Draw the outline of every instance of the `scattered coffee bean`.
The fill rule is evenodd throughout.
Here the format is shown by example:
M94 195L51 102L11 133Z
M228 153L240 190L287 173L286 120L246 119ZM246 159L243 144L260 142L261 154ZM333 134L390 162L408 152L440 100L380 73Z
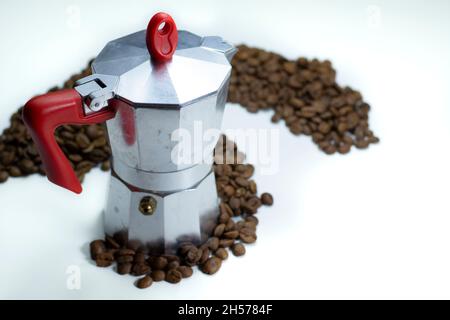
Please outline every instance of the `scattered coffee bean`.
M90 243L90 254L92 259L95 260L99 254L104 253L106 250L105 244L103 240L95 240Z
M0 171L0 183L2 183L6 181L9 177L9 175L7 171Z
M219 246L219 241L220 241L218 237L212 237L208 239L207 244L209 249L213 251L217 250Z
M112 252L108 251L104 252L97 252L95 256L97 258L95 259L104 260L112 261L114 260L114 256Z
M192 276L193 272L192 268L188 266L179 266L177 269L181 274L183 278L190 278L188 277Z
M96 265L99 267L108 267L112 265L113 261L108 260L104 260L99 259L95 260L96 261Z
M210 250L207 246L202 249L202 255L199 261L198 260L198 264L202 264L205 263L210 256Z
M230 231L226 232L223 234L224 238L229 239L236 239L239 235L239 231L233 230L234 231Z
M152 284L153 283L153 279L148 275L147 275L144 277L139 279L137 282L136 286L141 289L150 287Z
M228 258L228 254L227 250L223 248L219 248L219 249L215 251L214 255L221 259L222 260L226 260Z
M183 277L181 272L175 269L170 269L172 270L167 271L165 279L167 282L175 284L181 281Z
M107 236L106 235L105 239L107 247L115 249L119 249L120 247L119 243L117 243L115 239L113 237Z
M166 275L164 271L162 270L155 270L151 272L151 276L154 281L156 282L163 281L165 279Z
M127 248L123 248L119 250L118 249L117 255L120 256L133 256L135 255L135 251Z
M167 268L169 270L173 269L177 269L180 265L181 264L177 261L170 261L172 262L168 263Z
M122 255L124 256L120 256L116 258L117 263L123 264L124 263L129 263L133 262L134 258L133 256L129 255ZM138 262L137 260L136 262Z
M215 229L214 230L214 236L217 237L221 237L223 234L226 226L222 222L222 224L217 225Z
M118 263L117 272L119 274L123 275L131 273L132 265L132 263Z
M258 218L253 215L251 216L249 216L245 218L245 221L254 223L255 226L257 226L259 222Z
M245 246L241 243L237 243L233 245L231 249L233 254L238 257L244 255L246 251Z
M138 276L146 274L150 272L151 270L149 266L147 264L143 263L137 263L132 266L131 273L132 274L136 276Z
M168 264L168 262L166 258L162 257L155 257L151 263L151 268L154 270L164 270Z
M135 263L145 263L146 259L145 254L142 252L138 252L133 256L135 257L132 257Z
M222 262L222 261L220 258L216 257L212 257L208 259L201 267L202 272L203 272L210 275L214 274L220 269Z
M238 232L240 232L239 237L244 243L250 244L255 242L257 237L256 236L255 231L249 228L243 228Z
M22 172L21 171L18 167L14 166L10 166L9 171L9 175L12 177L18 177L22 176Z
M221 239L219 242L219 247L223 248L227 248L233 245L234 241L233 239Z
M261 196L261 200L262 204L269 206L273 205L273 198L271 194L269 193L263 193Z

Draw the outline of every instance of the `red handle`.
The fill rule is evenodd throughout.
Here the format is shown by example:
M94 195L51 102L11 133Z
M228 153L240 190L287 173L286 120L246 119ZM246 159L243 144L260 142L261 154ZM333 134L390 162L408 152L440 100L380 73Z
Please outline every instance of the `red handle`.
M147 28L146 39L147 47L152 58L158 61L166 61L171 59L176 49L178 41L178 33L176 25L171 16L163 12L159 12L152 17Z
M74 89L67 89L35 97L28 101L23 109L23 118L24 122L31 134L41 157L48 179L53 183L77 193L81 193L82 189L81 185L74 171L54 138L54 132L57 127L64 124L88 124L101 123L114 117L115 111L108 107L90 115L84 115L82 99L78 92Z

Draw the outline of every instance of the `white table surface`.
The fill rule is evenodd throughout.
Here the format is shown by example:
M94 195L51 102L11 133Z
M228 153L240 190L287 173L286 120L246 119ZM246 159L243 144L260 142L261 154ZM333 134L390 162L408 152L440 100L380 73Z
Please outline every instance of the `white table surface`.
M348 298L450 298L450 203L449 199L450 129L450 3L446 1L220 1L43 1L7 0L0 3L1 74L0 85L2 95L0 129L7 126L10 114L33 95L43 92L82 68L109 40L144 28L153 13L162 10L172 14L179 27L199 34L220 35L234 43L245 43L278 52L292 58L300 56L330 59L337 70L339 83L359 89L372 107L369 124L381 138L381 143L364 151L353 150L346 156L326 156L306 137L295 137L282 125L271 125L269 112L253 115L236 105L228 105L223 128L248 127L278 129L280 135L279 172L275 175L256 174L259 190L274 193L275 206L261 209L257 243L249 247L244 258L229 257L218 274L210 277L196 271L193 277L176 286L166 283L157 283L147 290L135 289L132 276L119 276L112 271L98 268L87 258L88 241L102 236L101 212L105 201L108 174L97 170L87 175L82 195L76 196L37 176L13 179L0 186L0 298L105 299L211 299ZM77 291L67 288L67 269L75 265L81 272L81 287Z

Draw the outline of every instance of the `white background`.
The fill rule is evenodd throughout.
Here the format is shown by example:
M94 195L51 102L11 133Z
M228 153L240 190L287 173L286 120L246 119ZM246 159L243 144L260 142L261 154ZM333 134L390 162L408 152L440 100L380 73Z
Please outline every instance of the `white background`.
M272 113L249 114L237 105L228 105L223 128L240 127L280 129L280 169L276 175L255 175L260 191L271 191L275 198L275 206L261 209L257 243L249 247L244 258L229 257L219 273L211 277L196 271L193 277L175 286L165 283L157 283L147 290L138 290L132 284L133 278L95 267L87 257L88 241L102 236L101 212L106 194L108 175L97 170L87 175L83 195L76 196L49 183L42 177L12 179L0 187L0 298L51 298L72 299L89 298L147 299L268 298L450 298L450 203L449 199L450 163L450 89L450 3L445 1L186 1L108 1L8 1L0 3L1 78L0 85L2 95L0 129L7 127L9 115L31 97L61 82L71 74L81 69L110 40L144 28L154 12L161 10L170 12L180 28L204 35L220 35L234 43L245 43L278 52L290 58L301 56L330 59L338 72L338 82L359 89L371 106L370 123L382 142L364 151L353 150L349 155L326 156L306 137L295 137L282 125L272 125L269 120ZM79 266L81 273L81 290L68 290L66 270L71 265Z

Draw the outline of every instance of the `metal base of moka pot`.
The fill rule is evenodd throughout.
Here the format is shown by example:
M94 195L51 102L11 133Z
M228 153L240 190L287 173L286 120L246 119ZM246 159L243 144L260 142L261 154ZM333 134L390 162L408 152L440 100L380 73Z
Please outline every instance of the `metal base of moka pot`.
M198 183L189 188L178 191L162 193L142 189L127 183L119 178L114 171L111 177L107 205L104 218L105 231L107 235L127 241L129 247L143 250L153 253L175 253L179 244L185 241L189 241L196 244L207 239L211 233L218 216L218 199L216 188L214 172L210 171Z

